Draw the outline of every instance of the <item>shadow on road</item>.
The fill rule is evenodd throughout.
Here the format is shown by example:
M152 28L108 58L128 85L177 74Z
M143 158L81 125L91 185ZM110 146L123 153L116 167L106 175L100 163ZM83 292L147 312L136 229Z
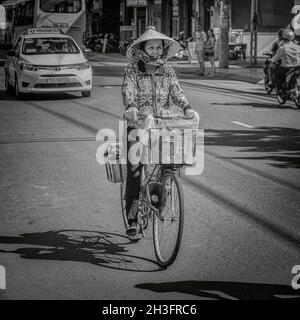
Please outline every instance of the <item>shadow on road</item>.
M279 105L275 99L274 103L258 103L254 102L240 103L234 103L236 102L228 103L210 103L210 105L219 106L239 107L247 106L255 108L274 109L290 109L294 110L297 108L287 105Z
M300 130L292 128L278 127L260 127L250 130L215 130L209 129L205 130L205 146L217 146L243 148L239 151L242 153L248 153L247 156L241 157L230 157L230 159L268 160L270 161L268 165L278 168L300 168ZM250 156L249 152L255 152L256 156Z
M204 281L180 281L176 282L148 283L139 284L134 287L149 290L156 292L176 292L193 295L197 297L222 300L272 300L287 299L300 300L300 294L291 287L283 285L261 284L248 283L230 282Z
M250 83L255 84L260 80L260 76L250 77L246 74L238 73L224 73L221 71L217 71L214 77L210 77L207 73L205 76L200 76L197 74L198 70L198 68L182 68L175 66L176 74L177 74L179 79L186 80L191 79L208 80L213 82L215 80L222 81L223 83L235 81ZM261 94L259 93L259 95L263 95Z
M61 100L78 99L82 99L81 95L76 95L69 93L63 93L65 92L59 93L31 94L27 94L23 96L19 99L14 96L13 94L9 93L8 94L6 90L0 90L0 101L42 101Z
M127 237L114 233L83 230L62 230L60 231L50 231L42 233L29 233L14 237L0 236L0 244L11 244L26 245L26 247L19 248L13 251L0 250L0 253L12 253L19 254L22 259L29 259L67 261L85 262L100 266L119 270L139 272L153 272L163 270L156 262L149 259L128 254L128 246L133 243L128 241ZM28 245L33 245L39 247L28 247Z

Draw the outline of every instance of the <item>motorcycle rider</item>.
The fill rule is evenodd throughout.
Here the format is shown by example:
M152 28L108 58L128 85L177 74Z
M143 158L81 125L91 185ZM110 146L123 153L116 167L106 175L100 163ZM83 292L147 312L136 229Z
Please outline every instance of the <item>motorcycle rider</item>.
M269 63L267 69L267 73L269 81L268 86L271 88L273 88L274 78L274 74L278 66L279 65L275 64ZM278 32L278 38L273 44L271 50L273 58L278 49L283 43L282 34L285 29L284 28L280 28Z
M277 86L278 94L282 93L284 86L287 73L293 68L300 65L300 46L293 42L295 35L293 31L289 29L285 29L282 33L282 44L277 50L276 54L271 60L272 69L274 69L281 59L281 66L280 64L274 74L275 80Z
M281 46L282 42L282 34L285 29L283 28L282 28L278 30L278 38L273 44L271 50L274 56L276 53L278 48Z

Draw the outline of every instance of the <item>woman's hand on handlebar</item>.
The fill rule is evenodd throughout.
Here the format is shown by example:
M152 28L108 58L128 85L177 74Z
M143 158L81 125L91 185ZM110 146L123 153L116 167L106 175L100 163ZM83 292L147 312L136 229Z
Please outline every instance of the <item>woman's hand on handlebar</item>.
M124 115L127 120L131 121L135 121L137 120L138 110L136 107L131 107L125 111Z
M188 109L185 113L186 117L193 119L195 118L199 119L199 114L195 111L192 109Z

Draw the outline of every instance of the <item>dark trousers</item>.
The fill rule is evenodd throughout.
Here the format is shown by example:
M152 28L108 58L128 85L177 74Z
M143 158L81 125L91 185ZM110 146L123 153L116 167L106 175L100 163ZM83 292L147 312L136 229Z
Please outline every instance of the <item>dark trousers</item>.
M138 200L139 196L140 182L140 176L136 177L134 177L134 171L132 171L132 166L128 158L128 153L127 156L127 171L126 190L125 194L126 200L126 213L128 217L132 204L134 200ZM130 145L134 144L132 143L134 142L129 142L128 139L129 134L132 129L128 127L127 132L127 140L128 152L129 154Z
M285 67L279 66L277 70L276 69L274 76L275 74L275 81L278 89L281 90L282 90L286 79L286 75L292 68Z
M268 82L274 84L275 80L274 79L276 70L278 69L278 64L272 63L271 62L267 62L264 68L264 72L267 76L268 78Z

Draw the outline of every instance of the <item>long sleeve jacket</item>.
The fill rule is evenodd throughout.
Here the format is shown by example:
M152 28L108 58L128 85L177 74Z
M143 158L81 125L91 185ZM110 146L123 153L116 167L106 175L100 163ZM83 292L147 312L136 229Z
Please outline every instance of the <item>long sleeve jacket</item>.
M292 67L299 66L300 64L300 46L292 42L290 42L282 45L278 48L276 53L274 57L272 58L272 62L276 63L280 60L282 61L280 66L287 67Z
M174 104L181 108L184 112L188 109L191 108L180 86L174 70L170 65L166 64L160 67L153 73L148 73L143 62L129 64L125 70L122 91L123 102L125 109L132 107L136 107L139 111L139 117L137 122L130 125L139 129L143 121L149 115L154 115L154 116L164 110L169 109L169 99L171 98Z

